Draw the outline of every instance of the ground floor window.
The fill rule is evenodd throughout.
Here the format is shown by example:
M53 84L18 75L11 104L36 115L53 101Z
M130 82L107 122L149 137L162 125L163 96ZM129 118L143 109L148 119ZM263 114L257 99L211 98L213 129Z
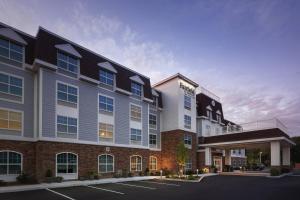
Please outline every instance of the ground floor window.
M99 172L102 173L106 173L113 172L114 170L114 157L112 155L106 154L104 154L99 156Z
M185 165L185 169L188 170L192 170L192 161L189 157L186 161Z
M16 175L21 174L22 168L22 154L16 152L10 151L1 151L0 154L0 175Z
M149 167L150 170L157 170L157 158L154 156L150 156Z
M77 155L73 153L59 153L61 154L57 154L56 159L57 169L57 173L60 174L72 174L77 173Z
M140 156L131 156L130 159L130 170L133 171L142 171L142 157Z

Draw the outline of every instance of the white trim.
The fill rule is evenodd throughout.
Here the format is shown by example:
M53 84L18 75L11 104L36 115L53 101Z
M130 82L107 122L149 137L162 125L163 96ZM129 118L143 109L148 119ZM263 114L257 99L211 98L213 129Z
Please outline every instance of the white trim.
M277 140L284 140L292 144L294 144L293 142L285 137L276 137L272 138L266 138L260 139L244 140L228 142L213 143L207 144L200 144L197 146L202 147L206 147L222 145L227 145L243 143L248 143L261 142L265 142Z
M115 171L115 159L113 154L105 153L101 154L99 154L98 157L98 172L99 174L114 173ZM100 156L103 156L104 154L107 158L108 154L110 156L112 156L113 160L113 170L112 171L108 171L106 170L106 172L100 172ZM106 168L107 170L107 161L106 163Z
M91 83L98 84L101 82L99 81L94 79L86 76L85 75L81 75L80 73L79 78L82 80L84 80Z
M149 99L150 98L143 97L143 100L150 103L153 103L153 100Z
M38 133L37 126L37 120L38 116L37 109L38 111L37 104L38 100L37 93L38 93L37 88L37 74L33 74L34 78L33 76L34 81L34 85L33 89L34 93L34 105L33 103L34 109L33 108L34 117L33 115L34 121L33 130L34 134L34 138L37 138Z
M79 157L77 153L71 152L58 152L60 153L56 153L55 156L55 174L56 178L58 176L72 174L70 175L75 175L77 178L75 179L78 179L78 168L79 168L78 157ZM64 153L76 155L76 173L57 173L57 156L60 154L64 154ZM68 164L68 160L67 158L67 162Z
M71 54L70 54L66 52L59 52L57 49L56 56L56 61L57 69L76 75L77 80L78 79L80 75L80 67L81 69L80 64L81 66L80 58L76 58L78 62L76 66L77 68L77 72L70 71L69 69L65 69L57 65L58 64L58 60L59 60L68 64L66 65L69 66L70 62L69 63L69 58L72 58ZM57 58L59 54L63 54L64 56L68 57L68 61L62 60ZM71 64L75 66L75 65L71 63ZM61 74L63 73L57 72ZM68 76L68 77L70 76L66 75L64 76Z
M55 49L56 48L68 54L75 56L77 58L82 58L82 56L77 52L73 46L67 43L68 44L59 44L55 45Z
M2 150L0 150L0 152L11 152L16 153L21 155L21 165L20 163L21 167L21 173L19 174L8 174L10 173L4 174L0 174L0 179L2 175L3 176L13 176L20 175L23 171L23 153L17 151L6 149ZM7 165L10 165L8 164L9 162L9 158L8 160Z
M102 62L97 64L98 66L111 72L116 73L114 74L118 73L116 69L109 63L111 62L105 61L107 62Z
M154 114L149 112L149 109L148 111L149 116L148 119L148 123L149 129L153 130L157 130L157 113ZM150 115L155 116L156 120L156 123L155 128L151 128L150 125ZM147 107L149 108L149 106Z
M43 137L43 132L42 134L43 130L42 128L43 116L43 110L42 112L43 106L43 69L40 69L39 72L39 102L38 100L39 104L39 118L38 116L39 122L39 134L38 132L39 137Z
M24 111L15 109L8 108L4 107L0 107L1 110L4 110L14 112L21 113L21 132L19 136L13 135L12 136L8 135L7 134L8 138L9 138L13 136L16 137L24 137ZM15 130L7 128L8 129L4 128L0 128L0 132L2 130L14 131L18 131L20 130ZM3 136L5 135L0 135L0 140Z
M132 92L129 92L120 88L116 87L115 90L116 91L123 93L127 95L132 95Z
M130 170L128 171L133 172L142 172L143 170L142 164L143 166L143 160L142 156L134 154L135 155L131 155L130 158ZM131 167L132 167L131 158L134 157L140 157L141 159L141 170L137 170L133 171Z
M7 39L15 42L20 45L20 44L26 46L28 44L20 35L10 28L6 27L2 27L4 28L0 28L0 34L1 36L6 38Z
M152 95L156 97L159 97L159 95L156 91L156 90L152 88L151 91L152 91Z
M156 171L157 169L157 160L158 162L157 156L155 156L151 155L149 158L149 170L152 171ZM156 162L155 160L155 169L151 169L150 165L151 167L151 158L155 158Z
M38 64L41 65L45 66L53 70L57 70L59 68L57 66L42 60L35 58L33 64L34 65Z
M133 81L142 85L145 85L144 81L142 81L140 77L137 75L133 75L135 76L131 76L129 79Z
M11 100L3 98L0 98L0 100L8 102L11 102L20 104L24 104L25 88L25 84L24 77L21 77L21 76L10 73L5 72L1 71L0 70L0 74L2 74L12 77L17 78L22 80L22 94L21 99L22 99L21 103L20 101ZM0 93L9 95L17 97L21 97L20 96L8 93L2 92L0 90ZM10 83L7 84L10 85Z

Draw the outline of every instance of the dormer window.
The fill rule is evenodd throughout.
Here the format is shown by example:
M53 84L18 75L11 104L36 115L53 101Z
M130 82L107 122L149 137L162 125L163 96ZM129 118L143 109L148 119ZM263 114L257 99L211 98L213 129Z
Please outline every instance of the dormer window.
M220 123L221 123L221 115L220 114L216 114L217 121Z
M58 52L57 55L57 64L58 68L63 70L66 71L76 74L78 73L79 63L79 59L64 53L60 52Z
M114 74L110 72L100 69L99 71L99 75L100 83L111 86L115 85L114 84Z
M140 84L133 82L131 84L131 90L132 94L140 97L142 94L142 88L141 84Z
M152 105L157 106L157 100L158 98L157 97L153 97L153 101Z
M24 50L23 46L17 44L8 40L2 39L0 39L0 56L17 62L21 63L23 62L23 58Z
M212 119L212 111L208 109L207 110L207 117L210 119Z

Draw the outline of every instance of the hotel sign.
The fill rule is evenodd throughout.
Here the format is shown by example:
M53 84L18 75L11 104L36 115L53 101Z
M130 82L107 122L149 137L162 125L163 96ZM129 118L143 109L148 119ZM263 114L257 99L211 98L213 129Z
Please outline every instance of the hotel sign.
M193 97L195 93L195 89L186 85L184 85L181 81L180 84L180 88L182 88L185 92L186 93L190 95L193 95Z

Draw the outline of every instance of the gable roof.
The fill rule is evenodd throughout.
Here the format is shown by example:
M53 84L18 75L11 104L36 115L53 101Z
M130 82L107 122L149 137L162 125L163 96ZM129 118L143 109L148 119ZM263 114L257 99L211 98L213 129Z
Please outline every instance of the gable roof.
M23 45L27 45L27 43L21 36L11 29L9 28L0 28L0 35L6 38L14 41Z
M102 68L114 73L117 73L117 70L109 63L111 62L101 62L103 63L98 63L97 65Z
M68 44L59 44L54 46L56 47L56 48L67 53L72 55L78 58L82 58L82 56L76 51L72 45Z
M130 77L131 80L138 83L142 85L144 85L144 83L138 75L137 75Z
M207 116L207 109L210 109L212 112L212 118L213 120L217 120L217 114L220 114L222 122L224 121L223 111L222 109L222 105L220 102L216 101L210 97L202 93L196 95L197 109L197 116ZM213 107L212 102L212 101L216 102L213 104L215 104ZM216 112L219 111L219 113Z
M184 80L195 87L198 87L199 85L190 79L183 75L179 73L176 74L165 79L153 85L153 87L156 87L172 80L176 78L178 78Z

